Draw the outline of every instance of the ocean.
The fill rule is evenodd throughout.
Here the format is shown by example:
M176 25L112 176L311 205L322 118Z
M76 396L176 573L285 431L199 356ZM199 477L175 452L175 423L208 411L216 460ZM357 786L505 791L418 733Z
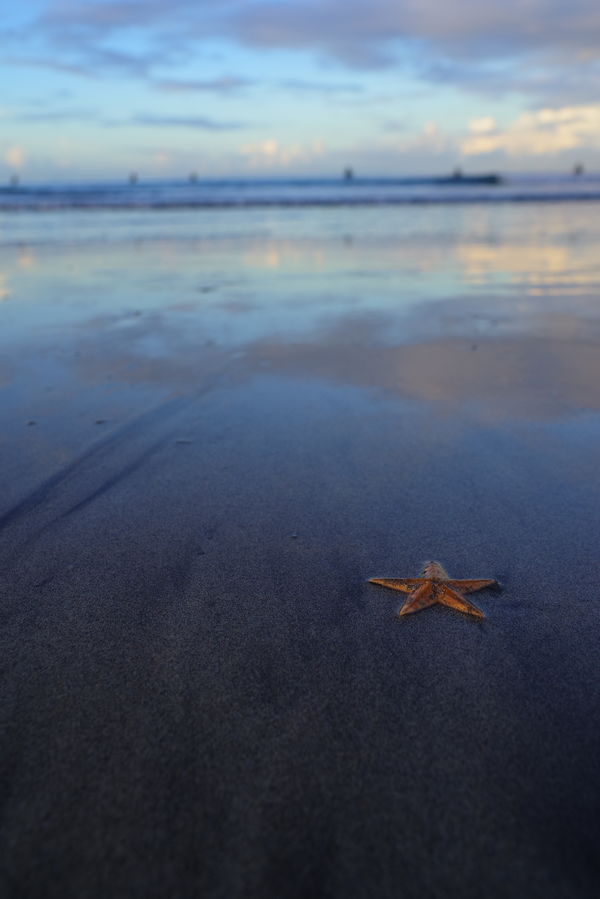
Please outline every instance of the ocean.
M330 205L336 206L430 203L467 203L552 201L600 199L600 175L495 175L463 176L459 174L451 177L366 178L361 177L341 178L198 179L153 181L91 182L52 184L17 184L0 188L0 210L104 209L175 208Z

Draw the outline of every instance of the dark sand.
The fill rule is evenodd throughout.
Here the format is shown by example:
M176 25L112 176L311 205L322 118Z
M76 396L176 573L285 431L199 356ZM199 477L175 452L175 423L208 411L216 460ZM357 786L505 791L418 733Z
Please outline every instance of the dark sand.
M32 899L105 899L109 897L296 897L572 899L597 896L600 885L600 596L598 590L598 430L600 343L588 327L585 336L423 337L390 350L385 320L350 317L302 338L256 338L234 352L177 338L155 319L143 326L169 349L142 361L115 326L74 333L35 357L16 389L17 352L5 357L2 456L5 490L0 508L1 705L1 896ZM427 558L439 559L455 577L498 577L504 590L472 597L489 617L481 623L439 606L400 621L394 616L402 597L365 583L370 576L413 576Z

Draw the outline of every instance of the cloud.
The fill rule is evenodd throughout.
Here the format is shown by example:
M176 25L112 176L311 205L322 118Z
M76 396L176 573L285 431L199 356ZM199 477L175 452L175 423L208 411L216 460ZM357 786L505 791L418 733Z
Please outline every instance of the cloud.
M180 61L185 44L184 31L177 35L172 32L173 15L178 17L178 4L175 0L173 11L156 0L125 0L121 2L105 2L101 0L46 0L45 11L19 30L3 31L2 36L5 48L12 44L16 51L10 58L4 57L3 61L15 65L32 65L77 75L89 76L113 72L146 78L157 66ZM26 55L23 50L28 47L36 48L35 54ZM189 4L179 1L181 8Z
M176 0L167 8L161 0L93 0L50 0L42 14L37 21L47 32L53 34L56 39L66 43L73 39L102 39L124 30L142 29L165 19L174 13L182 12L190 3Z
M575 101L580 103L595 102L600 94L600 60L579 59L573 56L566 60L562 57L537 55L515 60L483 59L458 59L424 56L418 65L418 75L423 81L438 85L453 85L495 101L508 95L515 95L527 98L534 107L551 104L558 105L568 105Z
M164 91L176 93L212 92L221 93L230 93L238 91L254 84L254 81L237 76L225 75L217 78L204 80L198 79L193 79L189 80L179 79L164 80L155 82L154 86L159 89Z
M25 165L26 159L26 155L24 149L20 146L16 145L8 148L4 155L5 162L13 168L20 169Z
M283 4L268 1L241 5L225 24L230 34L243 44L263 49L284 49L307 50L335 58L352 68L364 69L385 67L392 64L397 57L392 44L395 39L407 37L406 28L402 22L403 14L402 4L385 0L365 3L358 0L312 0L308 2L295 1Z
M498 151L510 156L530 156L553 155L566 151L579 148L600 149L600 104L551 109L547 108L521 114L505 128L500 128L491 116L471 121L469 134L461 141L461 151L465 156L483 155Z
M19 67L32 68L41 68L63 74L90 77L93 73L80 65L76 65L45 57L25 57L6 56L2 58L2 64Z
M297 164L309 162L323 155L325 150L322 141L315 139L307 145L295 144L283 145L272 137L263 141L244 145L240 149L240 153L249 167L253 169L272 169L273 167L286 168L292 164Z
M163 56L151 51L132 53L109 47L95 46L86 48L85 57L87 67L95 72L106 70L123 73L140 77L146 77L161 60Z
M272 0L228 6L229 13L226 23L231 35L244 44L262 48L307 50L334 58L351 67L360 68L384 67L432 52L445 59L478 60L484 64L495 59L507 59L530 53L563 54L563 64L600 58L600 9L594 0L574 0L568 5L558 0L508 0L496 5L470 0L449 3L445 0L296 0L283 3Z
M244 123L238 122L219 121L206 117L194 116L157 115L151 114L139 114L126 121L114 122L109 123L126 125L131 124L156 127L181 127L212 131L220 131L239 130L248 126Z
M314 81L299 79L287 79L279 82L278 86L286 90L302 93L335 94L344 93L360 93L364 90L362 85L354 82L350 83L318 81Z
M32 63L83 74L118 71L142 78L155 77L155 71L199 60L212 39L238 44L256 51L294 50L355 69L375 69L402 64L430 83L453 83L470 90L494 95L511 90L539 99L554 92L561 102L581 101L582 90L590 101L600 86L600 4L592 0L505 0L497 5L474 0L304 0L173 0L168 4L160 0L47 0L45 11L17 33L4 32L4 50L11 44L19 49L11 64L25 64L25 48L37 48L29 57ZM230 85L224 79L163 79L157 83L163 90L212 90L226 92L245 85L234 76ZM309 82L287 81L290 90L313 90ZM340 89L315 83L314 89L325 93Z
M95 111L83 108L73 108L75 109L52 110L28 112L21 113L12 117L12 121L32 123L59 122L78 121L93 121L98 119L98 115Z
M300 48L325 52L340 59L360 65L371 59L374 66L395 55L391 45L397 41L423 41L443 49L450 55L471 56L475 53L497 56L512 55L516 50L539 48L568 49L592 58L600 58L600 9L594 0L573 0L568 5L560 0L505 0L501 5L482 4L480 0L459 0L451 4L443 0L287 0L283 3L272 0L175 0L166 5L162 0L53 0L34 24L55 42L65 45L80 42L97 44L125 32L168 34L180 40L186 35L193 38L227 36L254 47Z
M470 124L469 129L473 135L488 135L496 130L497 126L494 117L489 116L473 119Z

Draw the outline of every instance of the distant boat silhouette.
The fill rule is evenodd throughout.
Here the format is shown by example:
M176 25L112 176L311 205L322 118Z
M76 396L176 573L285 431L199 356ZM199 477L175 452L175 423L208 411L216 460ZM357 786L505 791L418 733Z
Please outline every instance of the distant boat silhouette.
M353 168L349 167L345 169L343 173L343 177L345 181L349 181L353 180L354 176Z
M139 177L137 172L131 172L129 176L129 183L133 185L138 183L138 177Z
M579 163L576 163L573 169L573 175L575 176L579 176L583 174L584 174L584 168L583 164Z
M189 176L189 179L188 179L190 183L197 183L198 180L198 176L196 172L192 172Z
M434 183L449 185L453 184L468 185L497 185L502 183L502 177L495 173L489 173L478 175L463 175L461 168L456 168L451 176L440 177L432 179Z

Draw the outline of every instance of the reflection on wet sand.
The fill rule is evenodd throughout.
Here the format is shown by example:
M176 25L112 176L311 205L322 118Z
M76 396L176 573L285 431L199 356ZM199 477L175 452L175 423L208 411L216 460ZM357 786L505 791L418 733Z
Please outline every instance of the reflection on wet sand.
M568 341L530 339L524 338L474 341L457 338L442 339L404 346L387 346L383 344L361 345L350 348L347 343L336 344L334 334L328 345L308 343L287 345L268 343L250 348L248 359L268 365L271 371L295 376L320 377L368 388L385 389L388 394L437 406L443 410L454 411L461 407L467 408L484 420L511 418L545 419L561 417L584 410L600 410L600 355L596 344L573 344Z
M29 270L35 268L37 264L37 259L32 249L26 246L22 246L19 250L17 258L17 264L19 268Z
M257 291L272 290L274 283L280 287L278 301L286 302L285 290L299 290L304 286L323 291L324 283L349 295L361 290L363 302L370 303L364 292L370 279L379 294L390 302L394 290L412 293L419 299L480 290L500 292L517 288L532 295L565 291L572 295L598 288L600 281L597 248L597 225L592 209L577 209L578 231L566 231L562 211L547 207L531 222L532 210L511 210L512 221L494 219L491 209L483 218L476 209L462 212L461 225L427 218L428 229L416 213L388 211L368 226L360 212L346 211L344 223L349 232L334 229L332 222L322 234L327 218L294 236L298 224L293 217L273 230L273 223L256 221L254 233L235 233L238 224L225 217L210 223L215 232L191 237L189 221L185 219L187 238L178 240L174 221L170 222L171 238L155 237L138 242L131 234L120 242L92 241L80 244L32 245L25 243L1 249L1 269L18 299L46 303L50 286L60 288L65 295L97 285L94 300L97 308L107 310L122 302L124 284L133 301L153 302L165 287L186 292L225 287L235 281ZM410 302L410 296L395 296L396 303ZM232 232L218 233L228 221Z
M389 343L390 317L383 315L348 315L299 339L273 335L237 346L217 345L201 327L192 332L180 330L157 314L129 329L115 328L83 338L72 361L80 378L98 383L109 376L128 385L143 384L184 392L200 390L209 385L241 383L259 374L325 381L385 392L387 396L429 404L443 411L463 410L485 421L509 418L553 419L600 409L600 343L571 336L516 335L495 337L467 336L434 337L409 343Z
M582 250L580 246L536 244L497 244L491 243L461 243L457 249L457 256L465 281L478 286L488 285L501 279L524 287L526 291L537 295L541 292L563 290L568 287L570 291L588 290L600 284L600 278L596 261L591 246Z
M600 408L600 318L596 287L600 284L597 219L590 208L577 208L577 230L566 230L565 209L532 207L507 210L461 210L458 225L453 212L385 211L365 225L364 212L345 210L343 222L321 215L282 217L280 234L267 217L253 221L253 233L236 233L235 228L248 227L249 217L211 219L209 232L190 237L190 219L180 219L189 238L99 243L22 246L3 249L0 299L17 299L2 305L6 358L31 355L41 372L42 360L52 360L74 386L111 384L188 392L222 383L240 383L258 374L325 381L371 390L453 411L461 408L486 420L516 417L555 418Z

